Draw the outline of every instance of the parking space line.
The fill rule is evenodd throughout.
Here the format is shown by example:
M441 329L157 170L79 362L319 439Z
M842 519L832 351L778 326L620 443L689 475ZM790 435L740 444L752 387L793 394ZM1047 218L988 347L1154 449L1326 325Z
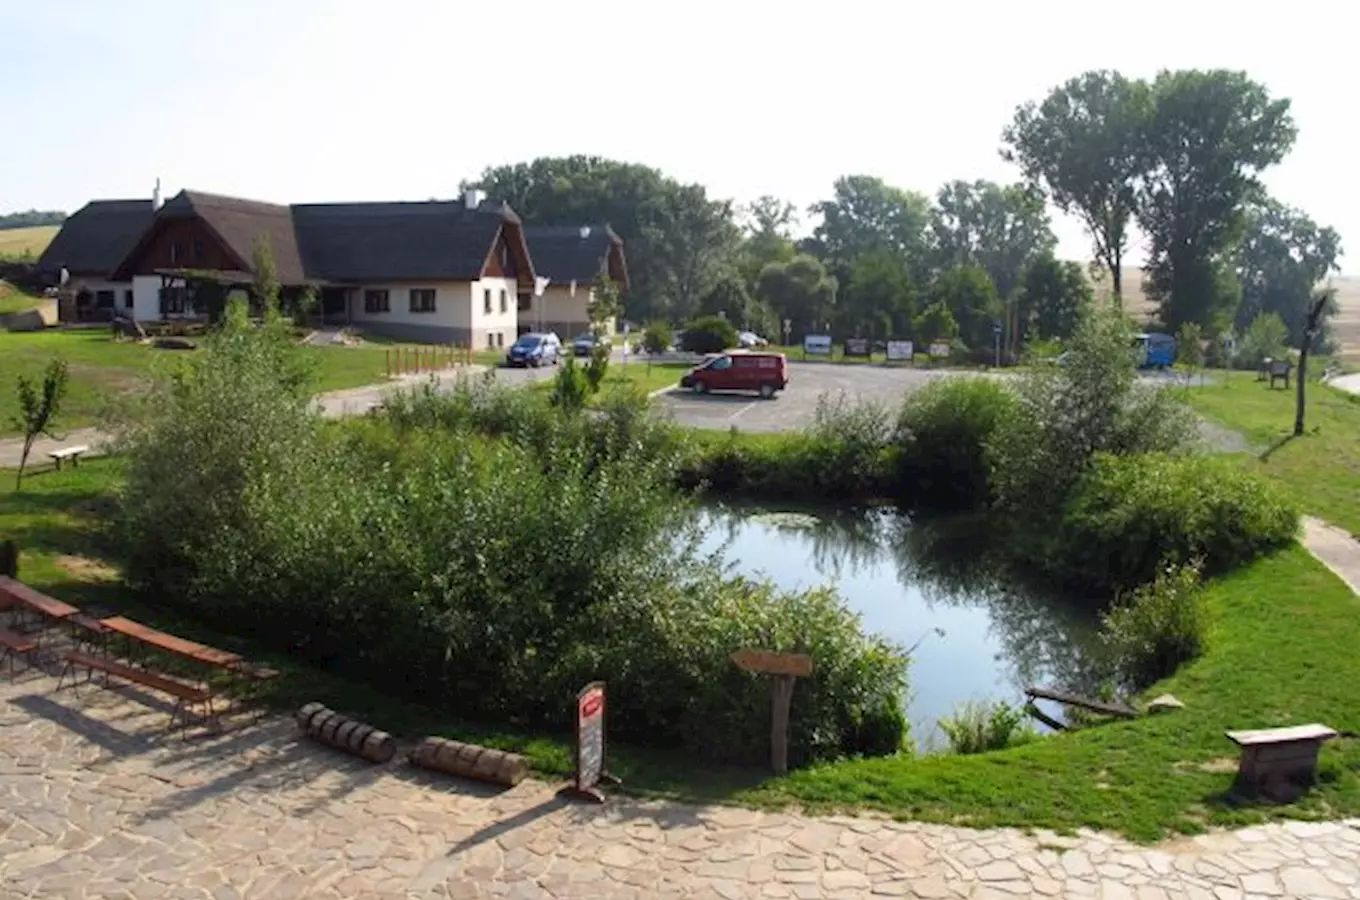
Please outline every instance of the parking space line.
M755 407L759 401L758 401L747 404L726 418L729 421L733 420L744 413Z

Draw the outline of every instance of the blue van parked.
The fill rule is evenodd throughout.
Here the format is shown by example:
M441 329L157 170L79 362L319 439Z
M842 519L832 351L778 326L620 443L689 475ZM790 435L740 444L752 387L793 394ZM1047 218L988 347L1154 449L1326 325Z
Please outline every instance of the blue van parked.
M1163 333L1141 333L1135 336L1133 347L1137 363L1140 369L1157 368L1170 368L1175 364L1176 342L1174 336Z

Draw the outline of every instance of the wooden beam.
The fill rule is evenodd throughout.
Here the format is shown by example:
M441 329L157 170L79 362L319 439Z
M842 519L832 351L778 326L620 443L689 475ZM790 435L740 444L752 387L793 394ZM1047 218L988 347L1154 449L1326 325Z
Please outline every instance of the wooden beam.
M1055 731L1066 731L1068 727L1061 722L1049 716L1041 710L1032 702L1032 701L1027 703L1024 708L1025 712L1033 718L1051 729Z
M1131 719L1140 717L1138 712L1126 706L1081 698L1074 695L1048 688L1037 686L1030 686L1025 689L1026 696L1032 699L1044 699L1063 704L1075 706L1108 715Z

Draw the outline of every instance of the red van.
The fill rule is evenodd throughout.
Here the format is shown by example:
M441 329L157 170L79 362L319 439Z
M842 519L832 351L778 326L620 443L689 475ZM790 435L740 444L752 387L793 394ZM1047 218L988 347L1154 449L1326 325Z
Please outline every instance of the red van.
M754 392L767 399L786 387L789 380L786 356L781 353L730 351L719 354L714 354L681 378L680 386L702 394L711 391L747 391Z

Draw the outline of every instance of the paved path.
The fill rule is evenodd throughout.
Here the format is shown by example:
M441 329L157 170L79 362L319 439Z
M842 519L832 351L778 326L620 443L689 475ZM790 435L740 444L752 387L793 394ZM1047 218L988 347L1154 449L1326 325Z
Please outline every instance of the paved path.
M1302 543L1314 556L1348 585L1356 594L1360 594L1360 541L1342 529L1310 516L1304 516L1302 520Z
M272 719L212 739L159 737L167 714L114 691L94 687L56 693L51 677L30 672L0 688L0 897L147 900L162 898L569 898L937 898L1114 897L1180 900L1273 897L1360 898L1360 820L1331 824L1292 823L1173 841L1151 849L1090 832L1071 838L844 817L820 819L742 810L611 800L604 808L564 803L548 785L533 780L501 793L452 778L414 773L401 763L373 768L298 738L289 719Z
M1347 375L1339 376L1328 381L1329 385L1349 393L1360 395L1360 373Z

